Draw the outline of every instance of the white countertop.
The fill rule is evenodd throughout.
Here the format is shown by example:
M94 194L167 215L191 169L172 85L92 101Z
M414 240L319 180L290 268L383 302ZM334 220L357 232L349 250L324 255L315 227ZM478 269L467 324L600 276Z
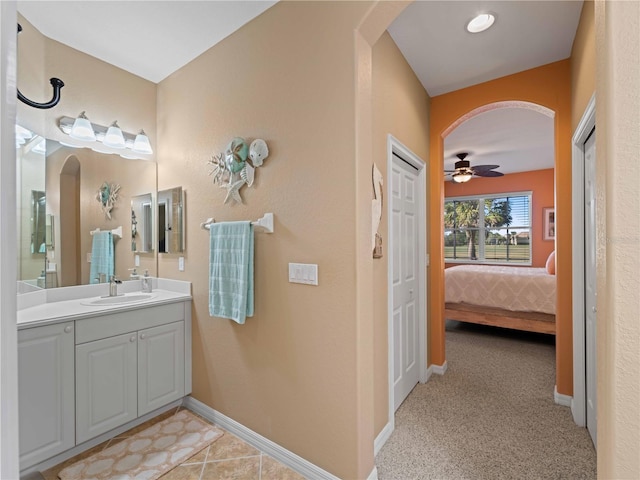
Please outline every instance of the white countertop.
M113 313L139 309L159 305L180 302L191 299L191 286L190 282L153 278L153 285L152 298L139 302L108 305L87 305L89 301L108 295L108 284L90 285L49 289L18 295L17 325L19 329L87 318ZM128 295L140 294L140 281L126 281L119 285L118 293Z

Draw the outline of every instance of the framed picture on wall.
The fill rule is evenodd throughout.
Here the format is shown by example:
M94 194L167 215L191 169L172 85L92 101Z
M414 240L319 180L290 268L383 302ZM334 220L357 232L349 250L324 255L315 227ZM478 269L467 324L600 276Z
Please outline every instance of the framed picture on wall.
M543 229L544 227L543 236L544 240L555 240L555 209L551 207L543 208Z

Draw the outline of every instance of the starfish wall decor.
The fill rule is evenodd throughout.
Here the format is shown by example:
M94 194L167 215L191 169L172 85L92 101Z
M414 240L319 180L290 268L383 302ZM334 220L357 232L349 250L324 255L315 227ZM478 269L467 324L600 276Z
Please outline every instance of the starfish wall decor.
M213 182L226 190L225 204L232 200L237 203L243 203L240 190L245 184L250 187L253 185L256 169L260 167L269 154L266 142L261 139L256 139L248 146L244 138L234 137L224 152L214 156L207 164L214 168L208 174L213 176Z

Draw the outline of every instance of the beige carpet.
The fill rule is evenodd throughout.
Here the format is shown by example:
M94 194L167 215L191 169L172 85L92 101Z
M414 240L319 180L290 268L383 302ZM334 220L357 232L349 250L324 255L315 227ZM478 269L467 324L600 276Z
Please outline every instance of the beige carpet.
M396 413L395 431L376 457L379 480L438 479L596 479L596 454L586 429L575 426L569 408L554 404L555 366L554 337L449 321L446 336L448 370L444 376L435 375L424 385L418 384Z
M98 480L102 479L119 480L151 480L156 479L191 457L223 435L223 431L202 420L187 410L181 410L176 414L110 447L80 461L62 470L58 475L61 480Z

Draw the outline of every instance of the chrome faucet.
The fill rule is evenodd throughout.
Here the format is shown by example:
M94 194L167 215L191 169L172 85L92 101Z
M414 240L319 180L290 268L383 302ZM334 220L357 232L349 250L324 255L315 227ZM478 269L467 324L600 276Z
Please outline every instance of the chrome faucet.
M118 279L113 275L112 274L110 278L109 289L109 297L118 296L118 291L117 293L118 285L122 283L122 281Z

